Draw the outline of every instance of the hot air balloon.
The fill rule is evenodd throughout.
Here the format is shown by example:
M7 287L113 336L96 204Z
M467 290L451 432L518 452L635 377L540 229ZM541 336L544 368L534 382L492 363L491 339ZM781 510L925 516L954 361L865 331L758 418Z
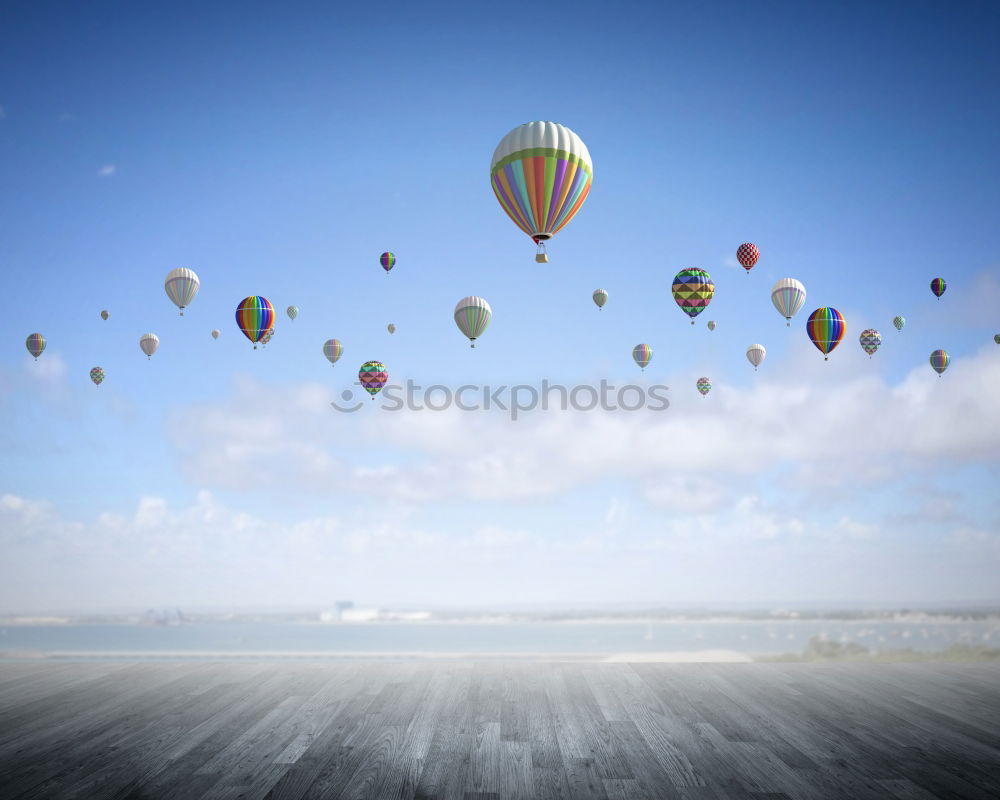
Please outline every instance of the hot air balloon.
M748 275L750 271L757 262L760 256L759 248L754 244L748 242L740 245L736 253L738 262L745 268Z
M901 316L896 316L893 320L893 324L897 331L901 331L905 325L905 318Z
M393 252L387 251L380 254L380 264L387 274L392 269L396 262L396 258Z
M947 288L946 282L943 278L937 277L930 282L930 289L935 296L939 298L944 294Z
M296 318L299 312L298 306L289 305L286 310L287 315L292 321Z
M950 363L950 356L944 349L936 349L930 355L929 360L932 367L940 376L948 367Z
M392 323L388 324L387 329L390 334L394 334L396 330L396 326Z
M707 271L695 268L681 270L675 277L672 286L672 291L675 301L684 313L691 317L691 324L695 325L694 318L707 308L713 297L715 287L710 275Z
M786 318L786 326L790 326L790 320L801 308L806 297L806 289L800 281L792 278L783 278L776 282L772 288L771 293L772 303L780 314Z
M870 357L877 351L882 341L881 333L874 329L865 329L860 335L859 340L861 346Z
M608 298L608 293L604 288L599 288L592 293L593 300L599 309L602 309L606 303Z
M754 367L756 372L758 366L762 363L766 356L766 350L762 344L751 344L746 351L746 356L748 360Z
M236 310L236 317L237 325L243 333L254 345L256 350L256 344L266 333L272 327L275 316L273 307L267 299L261 296L249 296L240 302Z
M707 326L710 331L714 331L715 330L717 326L715 321L708 321Z
M994 335L994 340L996 344L1000 345L1000 333L998 333Z
M100 367L95 367L90 370L90 377L95 386L99 386L103 381L105 377L105 371Z
M807 330L809 337L813 343L824 355L824 360L828 360L828 355L838 346L844 335L846 328L843 316L837 309L830 307L821 307L812 312L807 321Z
M712 383L710 379L706 377L702 377L697 380L696 385L698 391L704 396L710 392L712 388Z
M109 312L106 310L102 310L100 313L101 318L106 321L109 317Z
M213 329L211 332L212 337L217 340L218 339L221 332L221 331L217 329Z
M645 368L651 360L653 353L651 346L647 344L638 344L633 348L632 355L634 362L644 371Z
M200 286L199 278L194 271L188 268L177 268L168 273L165 280L164 288L170 300L179 306L181 316L185 307L191 303L197 294Z
M333 366L338 361L343 352L343 346L339 339L328 339L323 346L323 352L325 356Z
M36 361L46 347L46 339L41 333L32 333L26 339L25 344L28 351L35 359Z
M261 336L260 340L260 344L264 347L269 343L273 336L274 330L273 325Z
M565 226L581 208L591 188L593 171L590 155L582 140L570 129L557 123L537 121L519 126L508 133L500 142L493 155L490 169L491 185L503 209L519 228L531 237L538 246L536 263L548 262L544 243Z
M369 392L373 399L376 394L385 386L388 380L388 374L385 365L378 361L369 361L362 365L359 371L359 380L364 389Z
M477 296L470 296L464 298L457 303L454 312L454 318L459 329L470 339L471 347L475 347L474 341L486 330L491 320L492 314L491 307L485 299Z
M159 339L154 333L146 333L140 338L139 343L140 348L145 355L146 353L148 360L157 351L159 344Z

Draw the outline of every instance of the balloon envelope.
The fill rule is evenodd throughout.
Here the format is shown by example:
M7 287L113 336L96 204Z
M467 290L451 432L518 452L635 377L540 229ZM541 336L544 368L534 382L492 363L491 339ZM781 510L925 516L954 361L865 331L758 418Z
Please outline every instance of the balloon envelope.
M715 330L717 326L715 321L708 321L707 326L710 331L714 331Z
M221 332L221 331L217 329L213 329L211 333L213 339L218 339Z
M343 353L343 346L340 340L336 339L328 339L323 346L323 352L326 358L334 365Z
M26 339L25 344L28 351L36 360L44 350L46 346L46 338L40 333L31 333Z
M373 397L386 385L388 378L388 373L384 364L378 361L369 361L362 365L359 371L359 379L363 387Z
M825 358L838 346L844 335L846 328L845 321L841 313L837 309L830 307L821 307L812 312L807 321L807 331L810 339L817 348L824 354Z
M746 356L749 362L754 366L755 370L762 362L766 356L766 350L762 344L755 343L749 346L746 352Z
M501 140L492 157L490 169L491 185L501 206L516 225L537 243L547 240L564 227L577 213L588 196L592 184L593 170L590 155L582 140L571 129L553 122L537 121L524 124L512 130Z
M947 369L950 363L950 356L944 349L939 349L931 352L929 359L930 364L935 371L940 375Z
M286 312L289 318L293 320L298 316L299 310L297 306L291 305L287 307Z
M859 342L864 351L871 356L877 351L882 342L881 334L876 329L866 329L859 335Z
M710 379L706 377L702 377L697 380L696 385L697 389L703 396L708 394L711 391L712 383Z
M760 256L759 250L755 244L747 242L740 245L737 251L737 258L740 264L745 268L748 273L757 262Z
M1000 344L1000 333L994 335L994 339L995 343Z
M102 310L100 314L103 320L107 320L109 317L109 312L106 310Z
M939 298L944 294L947 288L946 282L943 278L937 277L932 280L930 284L930 288L933 294Z
M632 355L634 362L643 369L650 363L653 353L651 346L644 343L636 345L633 349Z
M168 296L181 310L183 316L183 309L193 301L200 287L200 280L194 271L188 268L177 268L168 273L166 277L164 287Z
M708 307L714 294L714 283L709 273L705 270L694 268L688 268L680 271L675 277L672 286L672 293L675 301L682 311L690 316L694 325L694 318Z
M382 267L387 273L392 269L396 262L396 258L393 252L387 251L380 254L380 263Z
M455 322L463 334L467 336L474 345L475 340L487 329L492 317L492 311L490 306L484 298L476 296L468 296L459 301L455 306L454 315Z
M593 301L600 309L606 304L608 297L608 293L604 288L599 288L592 293Z
M273 325L275 315L273 307L267 299L261 296L249 296L240 302L236 310L236 323L245 336L255 345Z
M396 330L396 326L394 324L390 323L387 327L387 329L390 334L394 334Z
M792 278L783 278L776 282L772 288L771 293L772 303L782 316L789 320L800 310L806 297L806 289L800 281Z
M893 324L897 331L901 331L905 325L905 318L901 316L896 316L893 320Z
M159 344L159 339L154 333L146 333L140 338L139 345L141 350L149 358L157 351Z
M100 367L95 367L90 370L90 377L93 383L99 386L103 381L105 377L105 371Z

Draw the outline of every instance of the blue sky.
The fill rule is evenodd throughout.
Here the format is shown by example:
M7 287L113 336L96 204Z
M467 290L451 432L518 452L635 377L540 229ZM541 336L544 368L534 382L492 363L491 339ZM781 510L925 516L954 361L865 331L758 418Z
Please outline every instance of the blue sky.
M991 4L896 3L508 4L500 11L466 4L162 5L6 5L0 59L0 249L9 305L2 324L0 405L7 421L0 472L0 610L327 604L344 595L373 603L995 601L1000 554L1000 422L994 404L1000 385L1000 263L996 235L1000 196L997 9ZM515 422L496 414L362 412L340 416L329 407L369 357L384 360L393 379L423 383L667 383L672 406L661 414L535 413ZM488 185L489 158L504 133L533 119L557 120L581 135L594 160L594 187L580 214L549 244L550 264L535 265L532 244L502 212ZM273 343L255 352L234 326L234 306L249 293L302 309L294 323L281 314ZM669 296L671 276L688 265L710 270L718 290L694 329ZM805 315L819 305L837 306L848 320L845 339L826 364L804 336ZM472 293L489 299L495 319L472 351L450 318L456 300ZM806 283L807 305L789 329L768 301L771 284L788 275ZM197 270L202 290L183 318L166 297L162 278L177 265ZM741 241L757 242L763 256L748 277L733 258ZM883 348L869 360L856 341L867 326L883 332ZM653 363L641 375L629 356L638 341L654 346ZM953 364L939 380L926 362L933 348L948 349ZM320 354L326 338L343 339L346 354L334 369ZM756 374L743 356L749 343L764 342L769 356ZM36 364L22 344L36 330L50 343ZM137 348L146 330L162 339L151 362ZM398 266L386 277L376 259L385 248L397 252ZM940 301L927 288L940 274L950 286ZM601 285L611 297L600 313L589 297ZM706 399L693 386L703 374L716 384ZM99 390L87 378L97 363L108 373Z

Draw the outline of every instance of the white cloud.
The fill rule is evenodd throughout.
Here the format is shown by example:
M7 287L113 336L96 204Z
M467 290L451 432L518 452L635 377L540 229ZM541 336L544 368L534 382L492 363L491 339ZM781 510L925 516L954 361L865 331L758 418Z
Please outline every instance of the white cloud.
M99 177L109 177L115 175L117 171L116 165L112 164L108 164L102 166L97 173Z

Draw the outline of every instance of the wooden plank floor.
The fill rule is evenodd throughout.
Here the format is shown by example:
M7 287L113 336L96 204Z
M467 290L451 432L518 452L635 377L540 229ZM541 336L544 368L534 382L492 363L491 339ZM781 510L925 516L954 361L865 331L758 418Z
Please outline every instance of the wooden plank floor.
M422 663L129 663L9 663L0 665L0 798L146 798L298 800L302 798L420 798L440 800L499 800L503 798L560 798L564 800L818 798L925 800L932 798L1000 798L1000 664L776 664Z

